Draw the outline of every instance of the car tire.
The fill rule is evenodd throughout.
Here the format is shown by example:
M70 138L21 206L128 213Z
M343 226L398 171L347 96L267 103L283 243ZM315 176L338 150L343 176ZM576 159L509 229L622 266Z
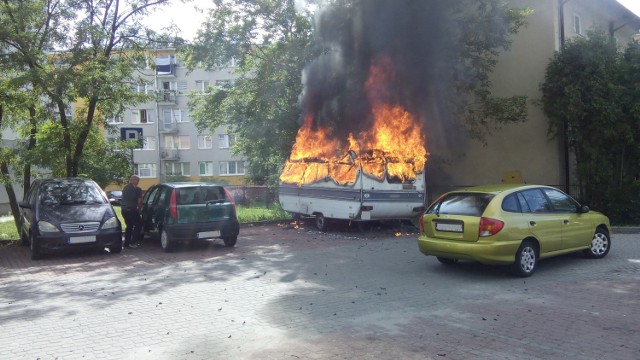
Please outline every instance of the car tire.
M122 240L121 240L116 243L116 244L109 247L109 252L114 254L118 254L122 252L123 244Z
M37 242L33 236L34 235L30 235L29 239L30 247L30 254L31 260L38 260L42 258L42 254Z
M515 258L515 262L512 269L515 275L522 277L527 277L532 275L535 271L537 267L538 257L538 252L537 248L533 242L528 240L524 240L518 249Z
M328 228L327 225L327 219L321 214L316 214L316 226L320 232L326 232Z
M30 245L29 239L27 234L25 234L21 227L20 233L21 245L26 247Z
M174 242L170 237L167 232L163 229L161 232L160 241L161 246L164 252L171 252L174 250L175 246Z
M224 237L223 240L225 246L228 247L233 247L236 245L237 241L237 236L232 236L230 237Z
M591 247L583 252L586 257L595 259L602 258L607 255L609 251L611 246L611 242L610 238L609 233L605 228L598 227L595 232L591 242Z
M437 257L437 260L442 264L448 265L452 265L457 264L459 260L458 259L454 259L441 257Z

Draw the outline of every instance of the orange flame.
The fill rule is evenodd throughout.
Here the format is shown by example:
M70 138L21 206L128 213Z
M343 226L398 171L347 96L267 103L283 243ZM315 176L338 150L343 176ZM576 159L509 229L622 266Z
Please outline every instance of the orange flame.
M349 145L347 149L341 147L341 142L332 137L332 131L328 128L313 128L313 117L309 115L305 117L305 122L298 132L291 156L285 164L280 178L282 182L301 185L321 181L332 180L341 185L352 184L356 181L358 167L368 175L382 181L387 177L404 182L415 179L424 169L428 154L424 146L425 140L420 122L400 105L389 103L389 91L387 87L395 78L391 61L388 57L381 57L371 66L369 77L365 84L366 93L372 108L373 124L370 129L359 133L357 139L351 133L346 141Z

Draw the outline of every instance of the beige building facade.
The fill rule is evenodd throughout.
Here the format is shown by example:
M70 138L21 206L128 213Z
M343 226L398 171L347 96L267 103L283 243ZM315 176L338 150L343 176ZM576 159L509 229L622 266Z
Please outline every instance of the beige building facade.
M510 6L520 8L529 7L534 11L529 17L527 23L514 37L511 49L502 54L492 77L493 94L497 96L524 95L528 97L528 112L526 122L506 126L486 138L486 145L478 141L472 141L467 145L463 156L448 163L437 164L438 171L447 175L430 178L428 196L432 198L454 187L510 181L552 185L567 189L567 178L570 184L575 181L572 172L571 153L566 156L563 138L549 138L547 119L540 106L534 103L541 98L540 85L544 80L545 70L554 55L560 48L562 42L577 36L586 36L588 30L597 27L609 32L622 47L633 40L633 35L640 32L640 18L614 0L509 0ZM429 179L429 163L426 174Z

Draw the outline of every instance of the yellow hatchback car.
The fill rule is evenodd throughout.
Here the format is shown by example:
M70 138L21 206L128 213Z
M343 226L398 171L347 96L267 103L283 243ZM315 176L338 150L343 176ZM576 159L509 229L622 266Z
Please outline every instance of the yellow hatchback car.
M609 219L603 214L590 210L560 190L549 186L514 184L502 184L473 187L449 192L437 199L422 216L420 223L419 249L423 254L434 256L443 264L454 264L461 260L471 260L486 264L511 264L516 275L524 277L532 275L537 268L538 260L575 251L583 251L586 256L592 258L601 258L607 255L611 247Z

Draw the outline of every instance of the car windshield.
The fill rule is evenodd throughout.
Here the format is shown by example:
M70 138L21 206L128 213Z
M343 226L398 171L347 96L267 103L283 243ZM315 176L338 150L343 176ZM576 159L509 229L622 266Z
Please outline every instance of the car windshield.
M494 196L494 194L465 192L466 193L451 193L444 196L434 203L427 211L427 213L432 214L468 215L469 216L481 216L489 203Z
M86 204L100 204L105 202L98 189L90 184L82 182L52 182L43 185L40 200L42 205L63 205Z

